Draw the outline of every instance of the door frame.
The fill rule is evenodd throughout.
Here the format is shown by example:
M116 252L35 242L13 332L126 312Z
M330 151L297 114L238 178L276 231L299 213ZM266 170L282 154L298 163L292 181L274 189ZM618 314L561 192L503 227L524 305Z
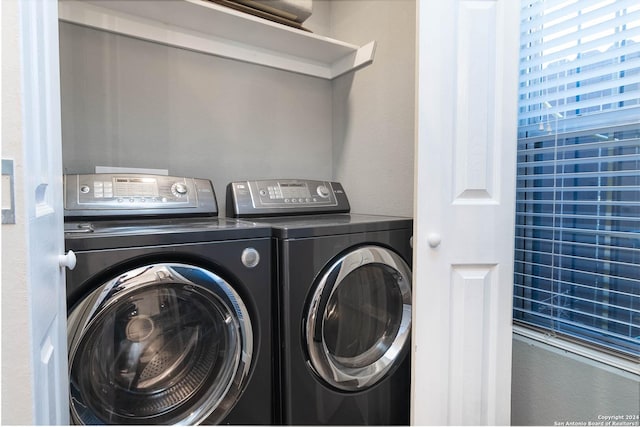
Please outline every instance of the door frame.
M2 224L3 267L2 272L2 344L4 349L2 369L2 424L68 424L68 382L67 373L65 279L61 263L72 264L72 259L62 257L64 251L62 197L61 121L57 1L3 0L0 5L2 43L2 158L14 160L14 198L15 223Z

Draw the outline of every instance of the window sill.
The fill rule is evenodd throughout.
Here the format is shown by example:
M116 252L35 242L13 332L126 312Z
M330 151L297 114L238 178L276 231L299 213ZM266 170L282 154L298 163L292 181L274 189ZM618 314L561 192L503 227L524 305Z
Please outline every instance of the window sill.
M545 344L560 350L564 351L601 363L610 367L636 375L640 375L640 365L636 362L591 348L580 345L555 336L544 333L518 325L513 325L513 334L524 337L536 342Z

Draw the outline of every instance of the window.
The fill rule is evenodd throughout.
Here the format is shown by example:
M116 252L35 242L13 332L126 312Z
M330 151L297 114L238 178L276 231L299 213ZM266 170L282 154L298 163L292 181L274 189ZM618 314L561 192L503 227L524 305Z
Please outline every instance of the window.
M522 0L517 182L514 317L516 323L542 328L555 334L621 353L636 358L640 358L640 3L636 0Z

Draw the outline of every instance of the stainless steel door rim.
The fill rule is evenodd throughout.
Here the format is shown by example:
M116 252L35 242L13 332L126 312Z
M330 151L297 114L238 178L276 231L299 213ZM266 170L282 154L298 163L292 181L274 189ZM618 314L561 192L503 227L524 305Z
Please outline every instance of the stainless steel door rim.
M68 319L70 393L72 422L86 424L194 424L220 421L232 408L242 391L248 376L253 355L253 331L247 308L232 286L216 274L199 267L177 263L149 264L129 271L97 288L73 310Z
M407 264L394 252L382 247L369 245L354 249L334 262L321 277L310 300L304 327L306 344L311 365L318 375L331 386L346 391L355 391L371 387L379 381L400 362L405 353L411 326L411 273Z

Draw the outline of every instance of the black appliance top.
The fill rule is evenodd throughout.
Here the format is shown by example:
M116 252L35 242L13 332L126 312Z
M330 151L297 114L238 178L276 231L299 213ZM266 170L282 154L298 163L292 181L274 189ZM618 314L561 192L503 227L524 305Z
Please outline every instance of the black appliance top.
M267 225L273 228L273 236L281 239L315 237L357 233L366 232L385 231L397 229L410 229L414 226L412 218L375 215L355 214L344 213L346 214L330 214L272 217L249 219L245 219L241 221L258 225Z
M228 240L262 238L271 236L271 228L265 225L223 218L166 218L144 219L82 221L65 222L65 245L67 250L79 251L84 250L106 249L161 245L209 242Z

